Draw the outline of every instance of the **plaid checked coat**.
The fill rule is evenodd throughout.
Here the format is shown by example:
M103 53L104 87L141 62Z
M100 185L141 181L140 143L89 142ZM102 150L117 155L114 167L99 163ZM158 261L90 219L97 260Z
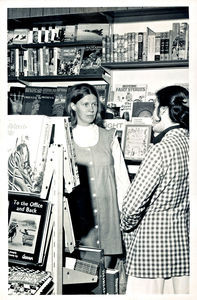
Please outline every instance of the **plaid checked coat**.
M148 278L167 278L177 276L189 275L189 173L188 166L189 156L188 152L189 148L189 139L187 130L180 128L168 131L159 143L155 144L150 148L137 173L132 183L124 200L123 205L121 219L121 227L126 249L126 270L127 274L135 277Z

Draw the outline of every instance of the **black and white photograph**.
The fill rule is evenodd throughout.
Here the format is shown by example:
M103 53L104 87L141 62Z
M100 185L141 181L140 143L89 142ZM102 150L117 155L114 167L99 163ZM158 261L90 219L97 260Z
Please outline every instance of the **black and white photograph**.
M120 297L133 300L138 299L195 299L197 294L196 281L197 271L197 185L196 84L197 56L196 52L197 18L197 2L193 0L131 0L102 0L97 3L86 1L0 0L1 47L0 68L0 127L1 159L0 177L1 186L0 217L2 262L0 298L31 295L74 298L83 297Z

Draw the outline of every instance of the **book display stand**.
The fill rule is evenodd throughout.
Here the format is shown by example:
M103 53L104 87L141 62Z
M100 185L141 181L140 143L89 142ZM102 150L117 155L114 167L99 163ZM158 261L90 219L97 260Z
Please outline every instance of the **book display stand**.
M38 195L14 191L9 191L9 232L17 230L16 236L13 235L13 240L8 234L9 266L9 294L50 294L61 295L63 291L63 285L82 283L94 283L98 281L98 264L91 264L87 262L82 263L80 259L74 259L75 263L75 268L65 267L65 256L72 254L77 247L76 247L71 218L67 199L64 192L64 177L66 173L64 167L65 154L63 145L55 144L51 144L48 150L44 175L43 179L44 191ZM46 210L42 209L44 203L46 207L50 206L50 210L47 217L42 221L43 213L47 216ZM86 270L89 266L95 270L92 271ZM39 250L33 254L34 248ZM40 236L44 236L42 240ZM41 207L39 212L38 207Z

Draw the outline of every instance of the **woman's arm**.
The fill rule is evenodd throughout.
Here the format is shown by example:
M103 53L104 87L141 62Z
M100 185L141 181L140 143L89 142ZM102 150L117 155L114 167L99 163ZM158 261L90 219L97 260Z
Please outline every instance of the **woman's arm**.
M130 230L136 226L139 222L144 214L149 201L152 194L158 185L160 181L162 172L162 162L160 152L157 146L152 146L149 150L146 156L142 162L140 167L127 193L125 196L123 203L121 219L121 230Z

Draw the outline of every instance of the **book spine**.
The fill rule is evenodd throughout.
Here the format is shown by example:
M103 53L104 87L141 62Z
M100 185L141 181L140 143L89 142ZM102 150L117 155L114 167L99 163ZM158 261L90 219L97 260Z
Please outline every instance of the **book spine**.
M142 61L143 51L143 32L138 32L138 61Z
M135 55L135 38L136 34L137 33L133 32L131 34L131 48L130 61L134 61Z
M117 62L118 61L118 57L117 53L118 41L117 43L118 39L118 34L113 34L113 38L112 36L113 42L113 56L112 60L113 62Z
M188 45L188 39L187 35L188 31L188 24L183 22L183 23L180 24L180 28L179 45L179 58L180 60L184 60L187 59Z
M180 28L180 23L173 23L172 26L172 60L178 60L179 58L179 44Z
M106 36L106 62L111 62L111 48L110 50L111 42L111 37L110 36Z
M155 34L148 34L148 47L147 60L150 61L154 61L155 55Z
M23 54L23 60L24 72L24 76L27 76L28 74L28 52L26 49Z
M106 61L106 37L102 37L102 62L105 63Z
M164 59L165 45L164 32L161 32L160 47L160 60L163 61Z
M24 76L24 59L23 61L24 51L20 49L19 50L19 76Z
M138 34L136 31L135 35L134 50L134 61L138 61Z
M165 32L164 35L164 59L165 61L169 60L169 32Z
M118 271L114 273L111 273L109 269L106 269L106 293L109 294L119 294L119 273Z
M155 61L160 61L160 53L161 39L161 32L157 32L155 38Z
M143 50L142 59L143 61L147 61L147 32L143 32Z
M19 73L19 49L15 49L15 75L17 78L20 74Z

